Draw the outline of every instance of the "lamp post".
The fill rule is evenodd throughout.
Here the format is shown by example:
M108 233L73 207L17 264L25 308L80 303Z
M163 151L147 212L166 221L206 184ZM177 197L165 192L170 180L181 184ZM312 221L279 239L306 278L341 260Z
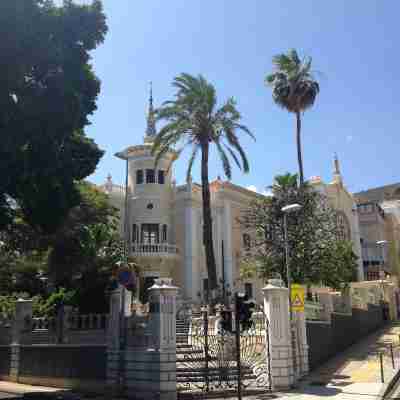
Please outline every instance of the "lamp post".
M381 250L381 261L379 271L379 276L381 284L381 286L382 306L383 308L384 297L383 280L385 275L383 266L384 264L384 247L388 242L385 240L379 240L381 241L377 241L376 244Z
M302 207L301 205L294 203L296 204L291 204L283 207L281 210L283 212L284 232L285 253L286 269L287 279L287 283L289 294L289 307L290 321L292 321L292 313L291 290L291 273L290 269L289 250L288 236L287 217L288 214L299 211Z

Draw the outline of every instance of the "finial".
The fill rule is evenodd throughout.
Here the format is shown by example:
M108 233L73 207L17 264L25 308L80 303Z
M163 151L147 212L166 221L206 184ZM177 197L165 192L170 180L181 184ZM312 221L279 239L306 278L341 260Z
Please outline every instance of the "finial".
M152 83L150 80L149 84L150 88L149 105L147 119L146 138L152 140L156 135L156 127L155 114L153 104L153 96Z
M112 192L113 186L112 177L110 173L107 175L107 179L105 185L105 190L108 192Z

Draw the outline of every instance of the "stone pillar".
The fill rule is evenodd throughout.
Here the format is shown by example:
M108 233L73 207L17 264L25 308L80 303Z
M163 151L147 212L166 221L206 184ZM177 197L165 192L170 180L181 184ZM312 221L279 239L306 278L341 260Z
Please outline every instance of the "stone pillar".
M64 306L63 319L62 328L63 326L63 333L62 337L63 339L63 343L69 343L70 341L70 332L72 327L71 324L73 316L74 311L72 306Z
M120 357L120 312L122 305L122 298L121 293L122 287L120 287L110 293L110 310L107 331L107 386L110 392L114 394L121 384L119 374L121 360Z
M331 293L327 292L319 292L318 295L319 302L323 309L321 313L322 320L331 323L332 318L332 314L334 310L333 301Z
M154 284L149 290L150 312L146 335L151 338L151 342L145 348L130 349L125 353L126 367L125 381L128 395L140 400L154 399L167 400L176 400L177 396L176 381L176 299L178 288L171 285L171 279L157 279Z
M10 379L17 383L19 374L20 367L19 363L20 357L20 347L23 331L30 327L30 322L32 318L32 307L33 303L32 300L28 300L18 299L16 302L15 315L12 326L11 358L10 373Z
M263 290L264 300L264 310L269 323L268 335L269 335L271 378L271 385L274 390L279 389L286 389L292 387L295 382L293 363L293 352L292 348L289 309L289 304L288 289L284 287L282 281L278 279L271 279Z

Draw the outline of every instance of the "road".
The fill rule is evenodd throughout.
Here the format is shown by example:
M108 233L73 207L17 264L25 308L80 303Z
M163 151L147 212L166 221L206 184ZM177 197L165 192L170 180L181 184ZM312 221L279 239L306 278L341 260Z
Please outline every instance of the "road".
M3 392L0 392L0 399L15 399L19 397L16 395L11 394Z

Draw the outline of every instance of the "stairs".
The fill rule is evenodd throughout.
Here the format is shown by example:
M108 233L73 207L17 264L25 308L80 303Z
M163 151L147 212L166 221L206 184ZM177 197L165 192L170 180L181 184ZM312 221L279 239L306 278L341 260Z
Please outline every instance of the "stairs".
M183 320L178 319L176 323L177 344L176 357L177 368L176 373L177 384L181 386L182 390L189 390L198 389L205 386L207 379L210 385L217 384L219 385L234 386L238 376L238 370L236 360L223 360L218 358L218 346L212 344L216 338L211 335L209 338L209 350L208 367L206 370L206 362L204 344L204 337L190 337L189 332L189 324ZM255 378L250 368L242 366L242 379L251 379Z

